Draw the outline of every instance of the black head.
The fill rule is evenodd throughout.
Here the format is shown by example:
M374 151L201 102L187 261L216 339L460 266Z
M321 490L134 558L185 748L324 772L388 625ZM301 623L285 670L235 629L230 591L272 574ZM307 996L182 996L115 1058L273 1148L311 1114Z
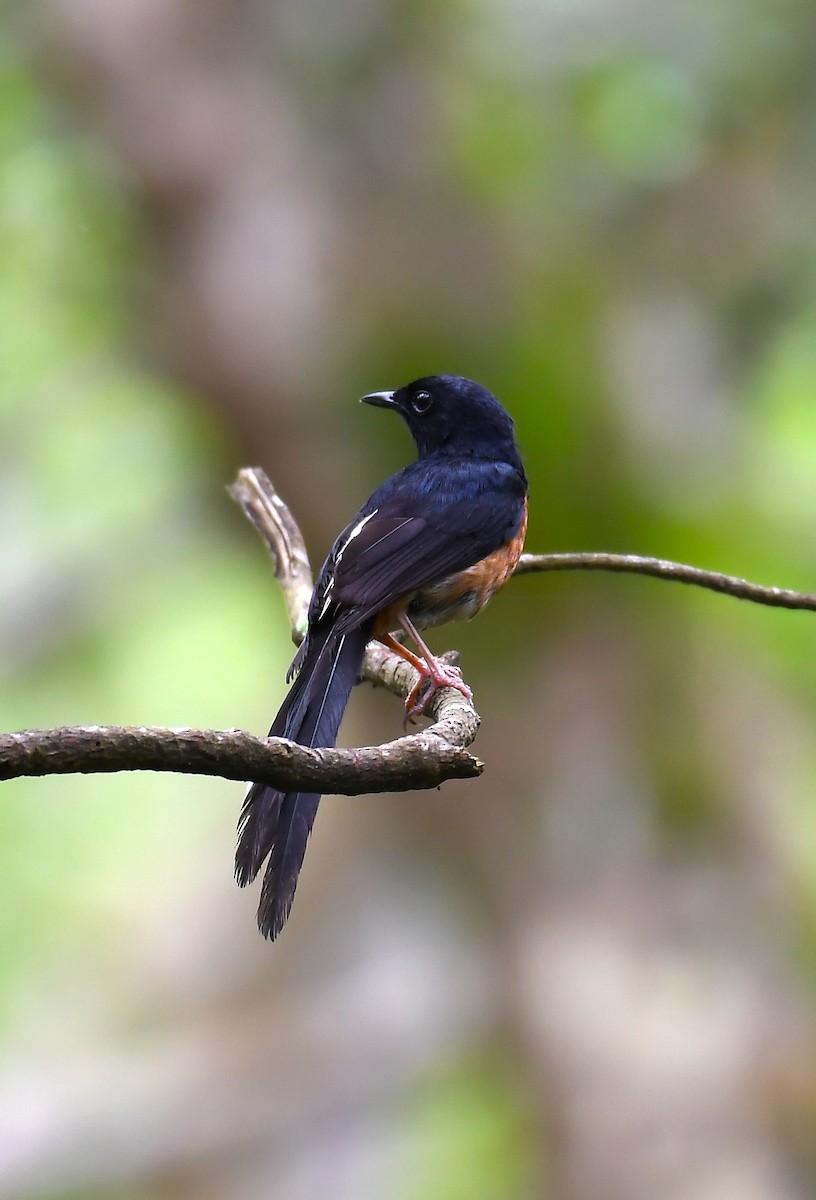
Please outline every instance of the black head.
M414 438L421 458L431 454L484 457L516 463L520 461L511 418L497 399L483 386L464 377L444 375L421 378L393 392L376 392L363 397L363 402L398 411L404 418Z

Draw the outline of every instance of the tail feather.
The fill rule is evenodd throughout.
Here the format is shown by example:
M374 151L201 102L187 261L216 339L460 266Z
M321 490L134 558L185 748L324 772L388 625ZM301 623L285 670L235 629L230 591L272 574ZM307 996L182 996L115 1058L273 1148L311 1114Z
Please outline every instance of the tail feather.
M235 869L237 882L243 887L254 879L268 855L269 861L263 882L257 923L265 936L274 939L283 927L290 911L307 844L321 796L309 793L286 793L257 782L248 790L239 821ZM358 674L370 632L368 624L341 635L329 634L311 645L297 677L270 730L270 736L284 736L307 746L333 746L353 686Z
M258 911L258 925L264 936L274 940L282 929L290 913L307 844L322 796L313 794L292 793L284 796L278 823L278 835L274 842L262 885Z
M274 842L281 808L285 793L263 784L255 783L247 791L238 821L238 841L235 860L235 875L239 886L245 887L255 879ZM326 643L325 636L317 646L313 646L309 665L299 674L282 704L269 731L269 736L286 737L296 741L302 740L299 735L304 706L312 689L313 672Z

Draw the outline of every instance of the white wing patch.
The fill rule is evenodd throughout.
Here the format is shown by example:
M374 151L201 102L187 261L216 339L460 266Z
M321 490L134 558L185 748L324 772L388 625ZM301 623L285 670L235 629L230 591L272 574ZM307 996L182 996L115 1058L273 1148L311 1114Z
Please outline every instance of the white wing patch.
M358 536L368 521L373 518L378 510L374 510L363 518L353 527L345 541L335 554L335 568L339 565L344 553L353 539ZM318 619L324 616L331 602L334 583L334 575L332 574L327 585Z
M376 514L378 510L375 510L363 518L356 524L350 532L348 537L338 551L335 558L335 565L339 564L346 550L354 538L358 536L364 527Z

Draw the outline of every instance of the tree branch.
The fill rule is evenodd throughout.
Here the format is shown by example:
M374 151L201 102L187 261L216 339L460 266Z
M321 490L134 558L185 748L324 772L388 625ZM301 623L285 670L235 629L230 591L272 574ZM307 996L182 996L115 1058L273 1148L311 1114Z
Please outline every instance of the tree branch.
M310 749L279 738L260 739L241 731L88 726L0 734L0 781L21 776L147 770L214 775L229 779L259 781L287 790L307 790L350 795L437 787L447 779L475 777L483 765L466 750L478 734L479 716L459 692L445 688L428 705L433 724L422 731L379 746L353 749ZM312 575L302 535L290 512L260 468L244 468L228 491L265 542L275 565L275 574L284 596L294 641L299 644L305 634ZM756 584L747 580L657 558L603 553L563 553L542 555L522 554L516 575L562 570L599 570L642 574L697 586L765 605L816 611L816 595ZM369 644L360 677L406 698L418 678L413 667L378 643Z
M0 736L0 779L57 774L152 770L220 776L224 778L267 783L283 790L301 790L348 795L433 788L450 778L470 778L482 773L482 764L465 750L476 737L480 720L473 706L455 689L443 689L428 705L434 723L426 729L379 746L350 749L306 748L281 738L260 739L241 731L90 726L24 731ZM284 597L295 643L304 637L313 581L307 553L298 525L262 470L245 467L228 490L268 547ZM411 665L376 642L368 647L360 677L405 698L419 678Z
M600 570L613 572L641 574L700 587L763 605L792 609L816 611L816 594L804 593L793 590L761 585L736 577L658 558L597 552L580 552L538 555L523 554L516 569L517 575L543 572L573 570Z
M238 504L265 544L273 560L276 577L282 589L295 643L299 645L306 633L308 607L313 587L313 579L307 552L301 532L288 508L276 492L268 478L260 468L243 468L238 474L234 483L227 488L229 495Z
M470 754L428 731L376 747L349 750L310 749L281 738L260 739L238 730L228 731L145 727L81 726L0 734L0 781L25 776L146 770L208 775L237 780L257 780L287 790L309 790L349 795L436 787L448 778L468 778L479 774L482 766Z

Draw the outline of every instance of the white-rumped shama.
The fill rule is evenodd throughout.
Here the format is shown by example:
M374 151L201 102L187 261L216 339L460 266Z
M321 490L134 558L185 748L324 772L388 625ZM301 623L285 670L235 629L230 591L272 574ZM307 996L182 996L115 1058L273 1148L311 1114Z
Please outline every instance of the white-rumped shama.
M270 729L270 736L281 736L310 747L333 746L369 639L378 639L417 668L421 679L405 703L408 718L422 712L437 689L450 686L471 697L458 669L435 659L418 630L475 615L512 575L522 549L527 523L527 480L510 416L492 393L471 380L451 375L421 378L393 392L376 392L363 397L365 403L395 410L404 417L417 445L418 459L385 481L370 497L335 542L317 578L308 612L308 630L286 678L294 681ZM308 839L321 797L312 793L284 792L257 782L248 791L240 817L234 873L241 887L253 881L268 856L258 912L258 926L266 937L276 938L289 915ZM414 655L392 636L401 629L411 638L422 656Z

